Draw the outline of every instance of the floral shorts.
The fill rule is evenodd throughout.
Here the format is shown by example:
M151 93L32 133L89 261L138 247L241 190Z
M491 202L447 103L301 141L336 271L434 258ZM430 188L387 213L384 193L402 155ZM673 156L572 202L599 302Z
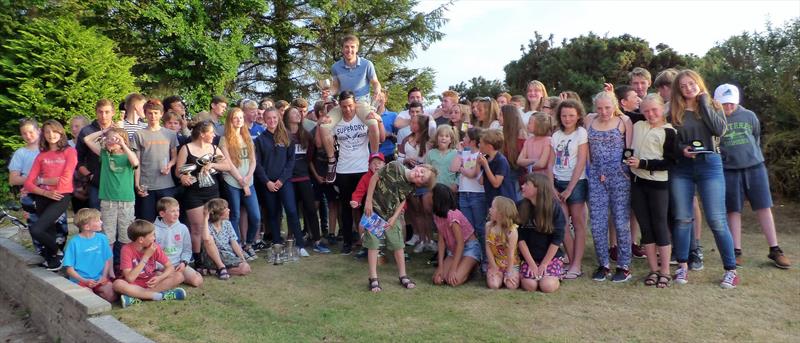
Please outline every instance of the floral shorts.
M547 266L544 275L547 276L552 276L556 277L560 279L562 278L564 264L562 258L558 257L552 260ZM530 279L534 278L533 274L529 266L526 262L522 262L520 269L520 274L522 278Z

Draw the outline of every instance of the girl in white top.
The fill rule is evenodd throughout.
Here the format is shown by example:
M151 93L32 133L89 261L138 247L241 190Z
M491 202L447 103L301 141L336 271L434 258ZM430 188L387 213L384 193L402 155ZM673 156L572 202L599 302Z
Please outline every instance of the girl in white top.
M412 119L410 124L411 134L402 141L398 148L398 160L409 168L412 168L419 164L424 163L424 157L429 147L429 143L430 139L428 130L425 129L429 124L430 117L420 115Z
M481 172L481 168L478 166L477 159L479 153L477 145L479 141L482 129L478 128L469 128L464 136L461 145L462 149L457 159L460 165L458 183L459 207L461 211L472 225L481 244L483 246L485 242L485 231L486 207L484 193L484 185L480 182Z
M582 275L581 264L585 248L586 226L586 202L588 195L588 188L585 170L588 153L588 133L583 127L583 122L585 111L582 104L578 101L571 99L565 99L558 106L555 111L559 129L552 135L552 147L550 160L553 166L554 183L559 199L566 203L567 213L571 218L575 236L565 235L564 244L571 264L563 279L576 279Z

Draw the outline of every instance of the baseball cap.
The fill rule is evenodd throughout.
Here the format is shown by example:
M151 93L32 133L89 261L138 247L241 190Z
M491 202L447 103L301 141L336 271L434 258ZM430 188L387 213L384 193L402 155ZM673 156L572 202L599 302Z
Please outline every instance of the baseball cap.
M369 160L370 162L375 158L381 159L380 160L385 162L385 158L383 154L379 152L375 152L377 153L373 153L369 156Z
M714 99L722 103L728 103L739 104L739 91L737 87L733 85L729 84L722 84L715 89L714 95Z

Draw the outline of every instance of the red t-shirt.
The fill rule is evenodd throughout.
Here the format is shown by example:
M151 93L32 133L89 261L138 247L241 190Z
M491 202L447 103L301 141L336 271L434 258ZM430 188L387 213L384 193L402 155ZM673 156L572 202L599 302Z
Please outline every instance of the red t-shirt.
M144 288L148 288L147 281L151 278L156 276L157 267L156 262L160 263L163 266L168 263L168 258L159 245L155 242L152 244L156 244L156 251L148 260L145 266L137 277L133 283ZM137 250L133 243L128 243L122 247L120 255L120 269L124 270L135 268L143 259L144 251L137 251Z
M58 178L58 185L39 185L40 188L62 194L73 193L73 174L77 165L77 152L73 147L68 147L61 151L49 151L41 152L35 159L29 174L25 182L24 187L27 191L31 192L36 188L35 181L37 177L48 178Z

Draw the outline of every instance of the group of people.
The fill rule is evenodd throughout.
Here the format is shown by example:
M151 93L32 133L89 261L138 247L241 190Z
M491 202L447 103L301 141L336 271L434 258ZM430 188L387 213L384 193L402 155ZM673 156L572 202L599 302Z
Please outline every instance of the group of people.
M26 145L15 152L9 165L11 185L21 186L32 238L48 270L66 269L68 277L111 301L120 293L124 307L143 300L185 299L184 283L198 288L208 274L224 280L249 273L257 250L284 242L281 226L283 219L302 256L331 253L329 245L341 243L340 253L349 255L359 243L369 264L369 291L382 291L377 269L381 245L394 252L400 284L407 289L417 286L405 271L405 247L436 253L432 283L458 286L474 275L485 275L488 287L554 292L563 280L581 278L587 227L587 205L597 263L592 280L624 282L632 278L631 258L647 257L646 285L662 288L689 282L689 270L703 269L699 236L701 204L725 268L720 286L733 289L741 282L736 268L741 262L741 212L746 198L755 210L769 246L769 256L780 269L792 265L778 246L766 169L759 145L760 125L754 113L742 107L737 86L721 84L711 96L700 75L691 70L659 72L650 95L651 74L640 67L630 72L630 86L605 85L592 100L594 112L588 114L577 94L567 91L549 98L546 85L531 80L524 96L501 95L464 100L453 90L444 91L439 107L426 109L420 89L409 89L407 110L397 113L386 110L386 96L371 62L357 55L358 38L346 35L342 44L343 59L332 66L332 84L310 110L307 101L242 100L229 109L226 97L214 96L207 111L190 118L178 95L161 100L130 93L121 107L123 119L114 122L116 108L110 99L97 101L94 121L78 116L70 122L71 141L60 121L21 120L20 133ZM71 204L79 234L66 242L65 213Z

